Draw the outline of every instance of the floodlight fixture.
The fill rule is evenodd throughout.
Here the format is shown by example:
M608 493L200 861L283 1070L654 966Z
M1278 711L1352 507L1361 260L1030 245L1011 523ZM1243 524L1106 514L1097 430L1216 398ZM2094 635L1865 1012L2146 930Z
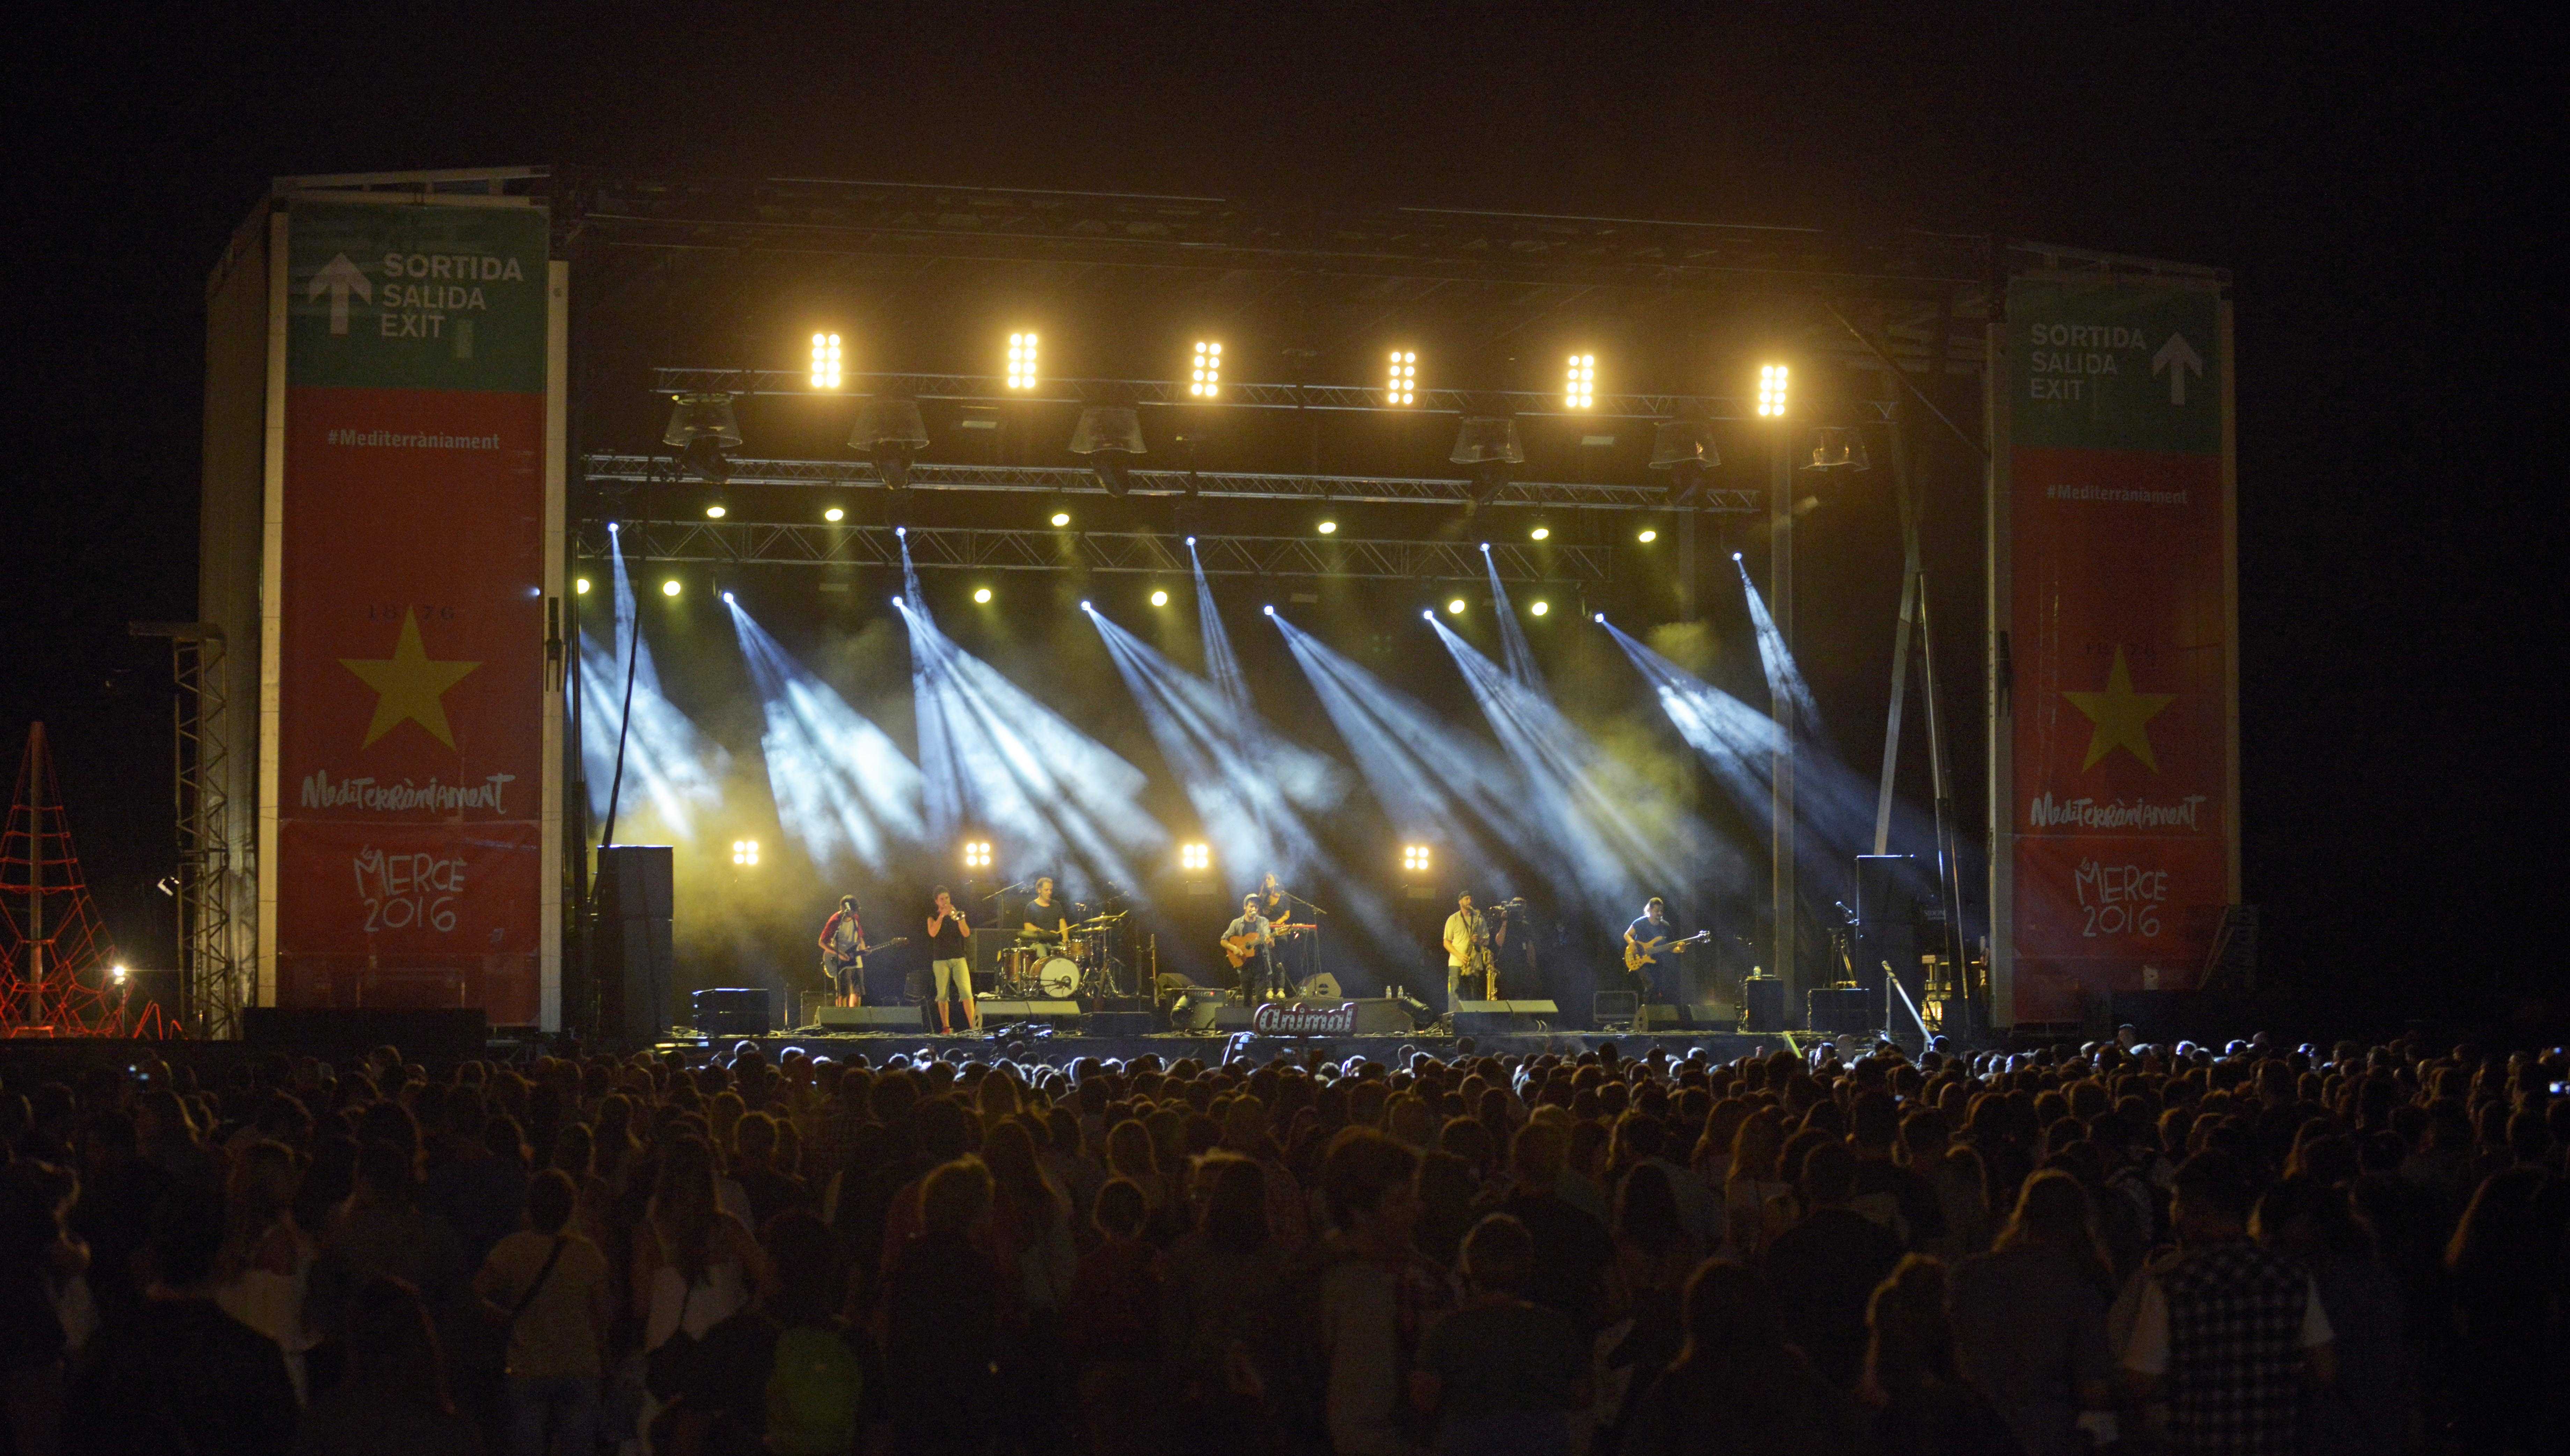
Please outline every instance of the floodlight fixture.
M841 336L833 332L816 332L812 335L810 358L810 386L814 391L839 389L843 380L843 354Z
M681 582L676 578L668 578L663 581L660 589L664 596L673 598L679 595L682 589Z
M1129 488L1129 469L1131 458L1147 453L1135 408L1127 406L1089 406L1082 409L1069 446L1071 453L1087 457L1091 474L1110 497L1123 498Z
M718 502L707 506L704 513L707 518L713 520L721 520L727 516L727 508L722 504Z
M1385 404L1395 406L1408 406L1415 403L1417 372L1415 351L1397 349L1390 352L1387 374Z
M1424 620L1434 621L1435 617L1435 613L1433 608L1423 608L1421 614Z
M114 983L120 987L126 985L131 971L128 966L120 962L113 965L110 970L110 975Z
M1082 599L1078 604L1080 610L1084 612L1091 612L1093 609L1090 601L1086 599Z
M1546 615L1549 609L1546 600L1536 599L1530 603L1529 610L1531 615L1539 617Z
M1334 535L1338 529L1338 524L1333 520L1324 520L1317 524L1317 533L1324 536Z
M743 443L731 395L724 392L681 393L673 397L671 416L662 443L678 449L681 473L717 485L727 480L729 467L727 452Z
M1782 418L1787 412L1790 366L1779 364L1768 364L1760 368L1756 410L1760 418Z
M723 589L720 594L722 599L725 604L733 604L735 601L734 593L728 589Z
M1868 452L1861 430L1845 427L1820 427L1815 429L1811 438L1811 457L1804 469L1815 471L1863 471L1871 469Z
M993 591L989 586L977 587L973 593L973 600L978 604L989 604L993 598Z
M737 867L747 868L757 866L759 862L759 846L757 841L748 839L733 841L731 849L731 861Z
M1736 550L1731 553L1731 557L1735 562L1739 562L1743 560L1743 552Z
M1530 530L1529 539L1536 542L1542 542L1548 540L1550 533L1548 527L1538 526Z
M584 576L575 579L575 593L584 595L589 593L592 588L592 582L590 578Z
M845 513L844 508L833 506L824 511L823 516L825 522L833 524L841 523L844 519Z
M1071 525L1071 517L1066 512L1056 512L1050 519L1050 524L1057 529L1067 528Z
M1401 868L1405 874L1425 874L1432 869L1432 854L1430 846L1422 843L1412 843L1403 845Z
M961 858L964 868L971 870L989 870L993 863L992 844L985 840L968 840L961 846Z
M1181 845L1179 857L1181 870L1201 872L1210 869L1210 847L1202 842L1190 842Z
M1656 541L1658 534L1655 529L1646 528L1637 533L1637 540L1640 544L1647 545Z
M1606 618L1603 612L1592 613L1592 620L1596 623L1602 625L1606 623Z
M611 535L621 535L621 524L617 522L611 521L607 528Z
M1467 604L1466 600L1460 596L1449 600L1446 606L1449 615L1460 615L1466 610Z
M1039 352L1039 336L1032 331L1010 333L1008 342L1006 387L1013 391L1030 391L1036 387Z
M1262 613L1272 618L1275 614L1275 609L1272 604L1266 604L1262 606Z
M1222 359L1222 345L1216 341L1197 341L1194 346L1189 393L1191 398L1209 400L1218 396L1220 384Z
M1149 598L1151 606L1158 607L1165 607L1168 602L1168 592L1164 589L1154 589L1151 593Z
M1595 367L1593 354L1581 353L1568 356L1564 385L1563 399L1565 410L1585 410L1592 407L1594 398Z
M1186 546L1192 550L1196 545L1196 538L1190 534L1183 540Z

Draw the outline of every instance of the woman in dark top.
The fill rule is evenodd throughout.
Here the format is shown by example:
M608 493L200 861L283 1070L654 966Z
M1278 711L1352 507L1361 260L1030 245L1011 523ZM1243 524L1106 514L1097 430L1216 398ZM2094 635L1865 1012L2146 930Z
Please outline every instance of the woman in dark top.
M1713 1260L1698 1268L1685 1289L1686 1341L1677 1359L1644 1396L1622 1436L1623 1456L1666 1456L1713 1451L1752 1456L1839 1456L1862 1439L1865 1425L1853 1400L1826 1380L1805 1356L1786 1341L1781 1315L1763 1277L1728 1260Z
M1868 1309L1869 1343L1861 1395L1874 1412L1877 1441L1881 1449L1925 1456L2016 1456L2023 1448L1989 1402L1964 1382L1956 1364L1952 1331L1946 1311L1946 1269L1940 1260L1916 1254L1907 1256L1875 1292Z
M978 1159L967 1157L942 1165L928 1175L921 1192L922 1232L898 1252L882 1282L877 1315L885 1368L886 1413L893 1429L894 1449L917 1453L982 1453L991 1449L997 1393L992 1367L999 1353L999 1323L1003 1301L1000 1275L985 1247L994 1199L992 1175Z

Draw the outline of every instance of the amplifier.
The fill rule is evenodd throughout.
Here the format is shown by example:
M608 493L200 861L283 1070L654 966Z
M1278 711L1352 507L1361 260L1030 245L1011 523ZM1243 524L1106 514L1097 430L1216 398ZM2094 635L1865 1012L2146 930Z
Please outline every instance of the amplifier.
M852 1007L830 1005L816 1008L815 1023L826 1029L837 1030L913 1031L922 1029L926 1023L925 1008L917 1005L868 1005Z
M1813 987L1807 994L1809 1028L1813 1033L1833 1036L1852 1033L1863 1033L1876 1029L1874 1010L1877 994L1862 986Z
M1744 978L1741 987L1744 1030L1755 1033L1773 1033L1786 1029L1786 992L1783 977L1758 974Z
M700 988L691 993L693 1024L698 1033L705 1036L765 1036L771 1031L771 999L769 991L762 987L740 988Z

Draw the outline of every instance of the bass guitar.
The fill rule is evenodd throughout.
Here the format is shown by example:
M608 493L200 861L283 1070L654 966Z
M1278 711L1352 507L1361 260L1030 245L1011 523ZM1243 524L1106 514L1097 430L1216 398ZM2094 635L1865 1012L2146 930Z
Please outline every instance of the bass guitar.
M1644 941L1628 941L1623 952L1623 965L1628 972L1638 974L1651 965L1657 963L1661 954L1678 952L1689 945L1710 940L1712 931L1707 930L1674 940L1664 936Z

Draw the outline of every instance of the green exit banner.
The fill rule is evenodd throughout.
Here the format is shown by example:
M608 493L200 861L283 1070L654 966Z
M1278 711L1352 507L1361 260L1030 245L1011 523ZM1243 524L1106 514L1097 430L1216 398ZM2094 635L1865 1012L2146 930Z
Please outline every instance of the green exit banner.
M548 215L534 208L363 203L299 202L293 206L288 263L289 382L296 386L454 390L541 393L546 385Z
M2147 451L2218 456L2223 445L2217 297L2209 290L2099 282L2019 279L2009 285L2013 443L2019 446Z

